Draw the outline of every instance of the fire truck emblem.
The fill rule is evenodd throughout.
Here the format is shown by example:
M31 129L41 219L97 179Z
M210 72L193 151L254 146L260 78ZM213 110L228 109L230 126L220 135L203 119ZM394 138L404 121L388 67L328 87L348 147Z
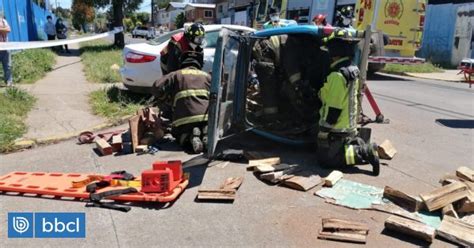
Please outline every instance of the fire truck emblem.
M404 7L403 4L402 0L390 0L386 2L385 9L385 16L394 19L400 19L403 14Z
M400 20L403 14L404 8L402 0L388 0L385 5L385 16L387 19L383 22L386 24L400 25L399 19Z

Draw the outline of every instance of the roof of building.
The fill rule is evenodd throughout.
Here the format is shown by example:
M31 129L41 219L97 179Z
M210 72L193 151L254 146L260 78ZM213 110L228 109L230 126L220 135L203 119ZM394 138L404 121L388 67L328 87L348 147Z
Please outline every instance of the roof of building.
M186 7L187 3L177 2L169 2L169 3L166 9L168 9L170 6L176 9L184 9Z
M190 3L186 4L186 7L189 6L197 8L215 8L216 5L214 4L209 4L193 3Z

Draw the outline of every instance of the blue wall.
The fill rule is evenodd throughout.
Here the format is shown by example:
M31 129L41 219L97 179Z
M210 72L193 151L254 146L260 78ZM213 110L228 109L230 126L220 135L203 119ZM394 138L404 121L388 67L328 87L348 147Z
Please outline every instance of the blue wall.
M435 63L451 63L451 58L454 39L454 35L456 19L456 13L458 5L455 5L451 4L428 5L425 17L425 23L423 35L422 47L419 52L419 56L423 57Z
M3 11L6 19L11 27L11 31L8 36L10 41L26 41L43 40L47 38L43 30L43 27L46 21L46 16L50 15L56 17L50 12L41 8L30 0L0 0L0 11Z

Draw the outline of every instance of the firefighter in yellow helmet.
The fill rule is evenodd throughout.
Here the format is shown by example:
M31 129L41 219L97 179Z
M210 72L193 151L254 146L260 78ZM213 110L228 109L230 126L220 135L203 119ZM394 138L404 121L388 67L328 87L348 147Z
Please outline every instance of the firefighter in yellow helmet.
M371 164L373 173L376 177L379 173L379 158L377 150L377 145L375 143L367 144L363 139L359 137L357 127L357 118L360 112L358 101L359 85L359 69L351 62L354 56L356 44L355 39L351 38L351 33L343 29L336 29L330 36L326 38L326 44L331 60L330 73L327 77L326 81L319 92L319 97L321 101L319 128L317 143L318 147L318 158L320 165L332 167L344 167L358 165Z

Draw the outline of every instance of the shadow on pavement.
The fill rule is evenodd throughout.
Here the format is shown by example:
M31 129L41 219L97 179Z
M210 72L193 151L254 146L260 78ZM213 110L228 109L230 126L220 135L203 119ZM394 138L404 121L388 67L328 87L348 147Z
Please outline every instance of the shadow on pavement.
M474 127L474 120L456 119L436 119L435 122L440 125L451 128L460 129L473 129Z
M375 73L373 74L368 74L367 77L368 80L386 81L414 81L409 79L398 77L396 75L390 76L392 75L384 74Z
M404 241L410 244L414 245L418 247L430 247L430 243L427 242L422 240L410 237L410 236L399 233L386 229L385 229L380 233L382 234L390 237L395 238L399 240Z

